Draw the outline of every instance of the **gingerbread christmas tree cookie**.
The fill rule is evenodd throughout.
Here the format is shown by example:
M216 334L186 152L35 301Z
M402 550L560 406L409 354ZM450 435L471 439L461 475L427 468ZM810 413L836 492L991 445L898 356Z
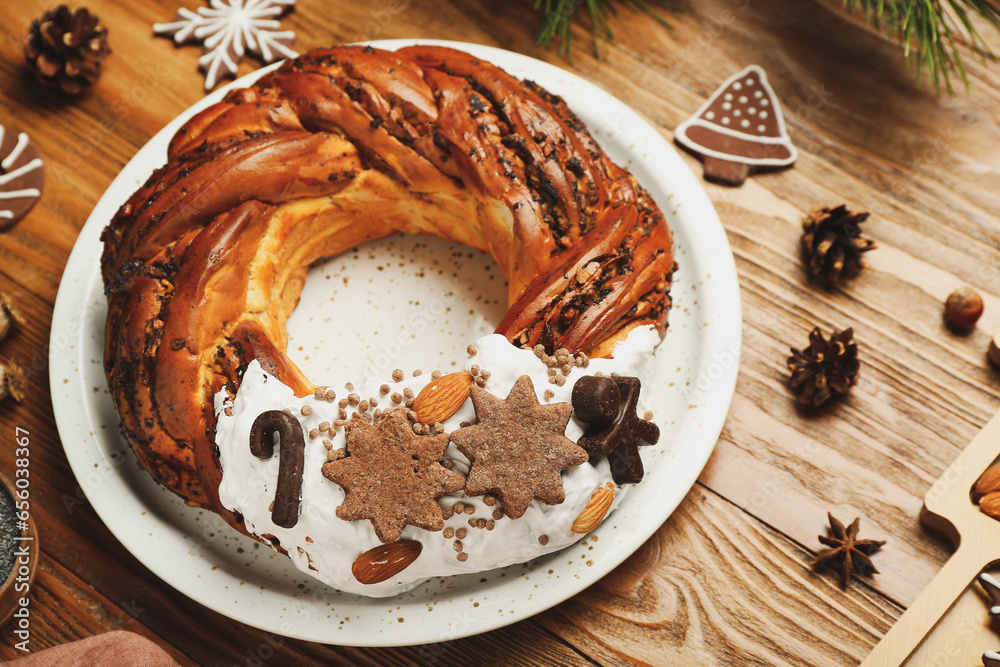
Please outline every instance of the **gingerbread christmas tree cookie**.
M765 72L758 65L751 65L728 79L702 106L692 117L682 123L675 131L676 142L703 159L705 179L735 186L741 185L748 176L762 169L773 169L790 166L797 158L797 153L788 136L779 103L767 80Z
M325 463L322 469L323 475L345 489L346 499L336 510L337 517L347 521L369 519L379 539L385 543L396 541L407 524L430 530L443 529L443 516L437 498L461 489L465 482L463 477L444 468L440 463L449 441L448 434L429 436L416 435L401 407L389 412L373 425L359 419L349 420L345 426L349 456Z
M501 399L476 386L470 390L478 421L475 425L461 429L452 434L452 441L472 463L465 491L470 496L490 494L500 499L504 512L511 518L520 518L534 498L550 505L560 504L566 499L561 476L562 470L588 461L587 453L563 435L573 410L569 404L540 405L530 378L525 375L518 378L506 399Z

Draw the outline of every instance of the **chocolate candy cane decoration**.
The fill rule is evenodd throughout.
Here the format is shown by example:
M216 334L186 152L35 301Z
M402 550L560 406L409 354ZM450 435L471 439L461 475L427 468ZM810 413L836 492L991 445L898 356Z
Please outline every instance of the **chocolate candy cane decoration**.
M260 460L268 460L273 456L274 434L278 433L280 441L279 465L275 497L272 509L272 521L277 525L284 528L291 528L296 525L298 519L304 464L304 452L305 442L303 430L297 419L288 413L278 410L271 410L262 413L256 418L250 432L250 452Z

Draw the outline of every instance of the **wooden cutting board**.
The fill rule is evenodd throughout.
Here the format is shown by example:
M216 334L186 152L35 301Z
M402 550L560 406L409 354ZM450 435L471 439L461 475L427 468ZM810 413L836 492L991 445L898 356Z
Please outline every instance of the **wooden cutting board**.
M938 623L968 589L980 572L1000 564L1000 522L982 513L972 499L972 490L981 475L1000 455L1000 413L985 427L927 493L921 517L925 524L947 535L956 546L956 552L938 574L865 660L861 667L897 667L907 661ZM980 657L984 651L1000 649L1000 637L992 634L992 643L979 646L976 637L990 634L986 605L979 604L979 617L958 620L966 630L960 639L966 652ZM976 604L962 604L963 615L975 611ZM924 662L920 664L969 664L949 661L944 663Z

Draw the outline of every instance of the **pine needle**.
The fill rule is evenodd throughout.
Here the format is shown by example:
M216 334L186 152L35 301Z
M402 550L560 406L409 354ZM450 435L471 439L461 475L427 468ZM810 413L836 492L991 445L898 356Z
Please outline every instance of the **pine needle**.
M1000 29L1000 0L843 0L847 9L852 12L860 5L869 24L886 29L889 35L901 42L907 62L916 67L917 81L921 82L925 73L933 81L935 89L940 90L943 84L950 94L954 94L951 76L957 73L967 88L972 87L961 54L961 46L966 45L983 58L995 59L994 55L971 21L970 11L982 16L995 28Z
M615 35L606 17L606 13L618 15L614 0L535 0L535 9L544 11L543 19L536 33L535 44L547 49L555 38L559 40L558 52L560 56L567 57L572 55L572 36L571 25L573 20L585 6L591 29L594 52L601 58L601 43L615 41ZM618 0L624 5L636 13L643 13L653 18L662 25L669 28L671 23L649 3L669 8L678 9L667 0Z

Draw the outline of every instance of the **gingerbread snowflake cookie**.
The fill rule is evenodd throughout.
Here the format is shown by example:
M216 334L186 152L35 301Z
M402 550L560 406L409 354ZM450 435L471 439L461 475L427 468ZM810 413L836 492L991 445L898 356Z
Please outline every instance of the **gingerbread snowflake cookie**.
M758 65L751 65L724 82L692 117L682 123L675 132L675 141L703 159L705 179L735 186L742 185L746 178L760 170L788 167L796 161L797 153L788 136L780 106L763 70Z
M236 74L239 63L248 51L266 63L271 63L279 59L297 57L298 53L289 47L296 37L292 31L279 31L280 22L276 19L294 7L296 0L210 0L210 7L199 7L196 12L181 7L171 23L153 25L154 35L172 37L176 44L199 43L204 44L204 53L199 59L199 68L205 72L205 91L211 91L223 76Z
M44 168L41 156L25 132L16 133L0 124L0 232L5 231L25 217L39 199L44 181Z

